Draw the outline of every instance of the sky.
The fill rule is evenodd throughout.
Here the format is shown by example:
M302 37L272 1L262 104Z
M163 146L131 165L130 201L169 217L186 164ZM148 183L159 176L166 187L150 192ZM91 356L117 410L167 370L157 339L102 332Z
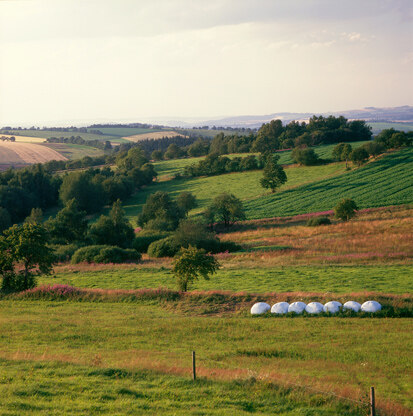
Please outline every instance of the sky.
M362 108L367 106L386 107L413 104L413 0L95 0L0 0L0 126L32 124L36 126L111 121L145 121L162 117L180 119L269 114L280 112L327 112Z

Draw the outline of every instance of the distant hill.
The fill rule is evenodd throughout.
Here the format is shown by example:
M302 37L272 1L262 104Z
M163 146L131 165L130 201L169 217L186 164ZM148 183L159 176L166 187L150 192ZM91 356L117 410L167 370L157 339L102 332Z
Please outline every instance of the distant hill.
M348 119L362 119L371 122L413 122L413 106L406 106L382 108L372 107L367 107L363 109L353 110L348 110L335 112L313 113L296 113L286 112L274 113L266 115L246 116L238 116L200 121L193 123L193 126L203 126L205 125L221 127L244 127L255 128L274 119L281 119L285 124L293 120L306 121L315 114L325 116L332 115L337 116L342 115ZM184 122L185 125L190 124Z

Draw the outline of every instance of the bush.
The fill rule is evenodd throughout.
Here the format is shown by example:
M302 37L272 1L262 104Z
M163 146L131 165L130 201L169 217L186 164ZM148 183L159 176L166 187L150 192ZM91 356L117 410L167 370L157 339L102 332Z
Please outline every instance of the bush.
M308 220L306 225L308 226L312 226L327 225L331 224L331 222L329 218L328 217L320 216L319 217L315 217L311 218Z
M311 166L319 164L321 161L318 156L313 149L309 148L295 148L292 152L292 157L294 161L295 162L305 166Z
M96 263L116 263L135 262L139 262L141 259L141 255L136 250L132 249L123 249L119 247L113 246L107 246L109 247L102 248L97 256L95 256L94 261Z
M138 235L134 240L132 244L132 246L137 252L142 253L146 253L150 244L156 241L163 239L167 237L167 234L155 233L157 234L153 234L143 235L142 236Z
M152 242L149 246L147 251L149 256L154 258L167 257L172 257L179 252L179 248L171 236L166 238Z
M72 263L74 264L82 262L95 263L113 263L136 262L140 262L141 256L136 250L130 249L123 249L119 247L115 246L97 245L92 246L87 246L79 249L73 254L72 259Z
M52 246L52 247L54 251L53 253L57 262L65 262L70 261L73 255L81 246L78 244L68 244L64 245L56 245Z
M4 275L3 276L3 280L1 290L6 293L11 292L20 292L25 290L34 288L36 285L36 279L34 275L30 274L25 278L22 273L14 274L16 273L9 273Z

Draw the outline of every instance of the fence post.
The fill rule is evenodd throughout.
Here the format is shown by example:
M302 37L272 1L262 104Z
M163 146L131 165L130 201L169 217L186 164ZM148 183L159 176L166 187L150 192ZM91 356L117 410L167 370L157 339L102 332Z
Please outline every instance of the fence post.
M194 382L196 379L196 360L195 351L192 351L192 363L193 377Z
M370 416L376 416L375 407L375 394L374 387L371 387L370 392Z

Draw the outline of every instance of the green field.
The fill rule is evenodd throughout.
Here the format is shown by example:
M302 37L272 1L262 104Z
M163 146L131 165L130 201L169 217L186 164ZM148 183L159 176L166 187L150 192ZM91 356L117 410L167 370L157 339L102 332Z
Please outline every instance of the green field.
M392 265L328 266L308 266L262 267L258 266L254 268L224 268L220 270L209 280L200 280L195 283L193 289L200 290L225 290L233 292L263 293L268 292L320 292L343 293L371 291L378 292L400 294L413 292L413 265ZM126 289L155 288L162 287L176 289L176 282L170 270L163 267L155 268L148 268L139 266L129 269L120 269L114 266L103 271L86 270L81 272L61 271L54 277L41 277L39 284L68 284L72 286L84 288Z
M246 211L249 218L265 218L273 216L285 216L311 212L323 211L332 209L341 198L351 198L355 200L359 208L377 207L413 203L413 149L406 149L385 156L360 168L336 177L319 181L293 189L283 191L245 202Z
M206 414L229 415L252 411L256 414L303 415L364 415L363 411L353 412L340 406L339 400L309 390L304 394L299 390L272 389L264 383L272 381L288 387L290 382L363 400L370 386L375 385L380 403L392 402L390 409L397 410L396 403L411 408L413 387L409 372L412 368L413 339L410 334L413 322L411 318L397 319L253 319L249 314L205 317L182 314L165 304L152 302L135 303L20 301L5 300L0 303L0 352L2 373L0 380L1 407L4 414L65 414L65 409L72 408L71 414L138 414L144 410L157 414ZM194 386L190 381L191 350L197 351L199 376L205 380ZM237 384L236 379L250 380ZM221 378L227 382L216 382Z
M163 129L141 128L136 128L116 127L108 127L104 128L98 128L94 129L97 130L101 131L104 135L113 136L120 137L118 138L129 136L142 134L146 133L150 133L162 131ZM127 142L126 140L122 140L122 142ZM170 130L172 129L167 129ZM113 141L115 140L110 140Z
M154 164L156 170L160 176L165 175L172 176L178 173L182 174L185 167L204 159L204 157L195 158L175 159L156 162ZM336 145L324 145L313 148L320 158L325 159L331 159L333 150ZM286 165L293 164L290 150L276 152L280 158L279 160L279 164ZM224 155L231 158L234 157L245 157L251 155L247 153L242 153L238 154ZM367 141L362 141L358 142L353 142L349 143L354 148L367 143ZM258 153L254 154L258 156Z
M125 370L60 363L0 360L3 380L10 384L6 384L0 380L0 393L2 397L0 408L3 414L20 416L23 411L25 415L99 415L103 414L118 415L194 415L207 414L219 416L248 415L252 413L262 415L273 415L275 411L282 416L306 415L333 416L339 413L356 416L362 415L361 410L357 411L352 404L334 401L334 397L311 396L299 390L287 390L273 384L251 380L226 382L201 379L194 383L187 377L161 374L155 371L145 370ZM21 376L29 372L30 377Z
M33 137L49 138L50 137L65 137L69 138L73 136L77 137L78 136L82 137L85 140L97 140L101 141L122 142L128 142L120 138L115 135L100 135L88 133L76 132L51 131L45 130L15 130L11 133L18 135L20 134L24 136Z
M293 167L286 169L287 182L273 195L258 185L263 171L250 171L216 176L164 181L149 186L125 202L125 209L130 220L135 223L136 217L149 194L158 191L165 191L176 197L180 192L187 191L192 192L199 199L199 207L192 214L200 212L209 204L218 193L230 192L244 201L247 219L255 219L294 215L311 212L331 210L341 198L348 197L354 199L360 208L404 204L413 202L412 192L413 180L413 149L407 149L387 155L360 168L346 172L344 164L340 163L309 167ZM166 163L167 169L160 172L173 174L173 161ZM184 162L180 160L178 166L183 166ZM159 162L160 166L165 162Z
M176 128L178 129L173 129L185 135L192 135L201 137L206 138L214 138L217 134L222 133L226 135L231 135L235 134L242 135L247 135L251 133L247 132L244 132L240 130L232 131L221 129L215 129L217 130L209 129L194 129L188 128L182 129Z
M104 155L104 151L99 149L84 145L79 145L68 143L50 143L41 145L46 146L56 151L64 156L69 159L80 159L86 156L95 157Z

